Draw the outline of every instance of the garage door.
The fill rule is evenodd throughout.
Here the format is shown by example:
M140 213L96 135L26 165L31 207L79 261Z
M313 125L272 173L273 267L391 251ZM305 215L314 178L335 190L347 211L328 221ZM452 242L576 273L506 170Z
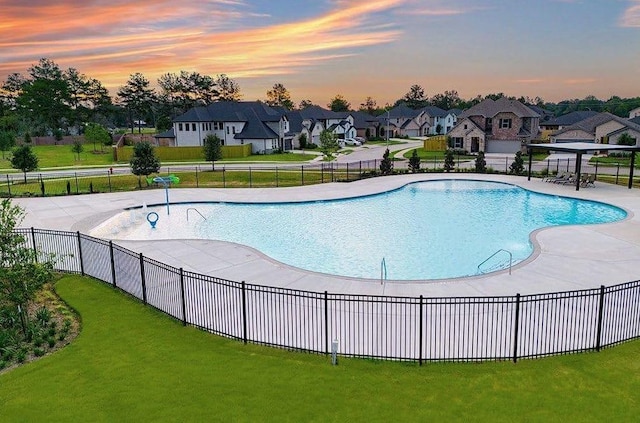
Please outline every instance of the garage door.
M521 144L519 140L514 141L512 140L487 140L486 153L506 153L513 154L520 150Z

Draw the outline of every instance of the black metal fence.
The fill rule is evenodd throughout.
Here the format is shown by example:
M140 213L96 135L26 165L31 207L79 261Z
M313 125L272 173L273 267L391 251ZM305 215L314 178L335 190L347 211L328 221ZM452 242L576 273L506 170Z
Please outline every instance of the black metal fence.
M47 260L53 253L56 270L91 276L129 294L188 325L242 341L329 355L331 343L338 341L340 355L348 356L417 361L436 361L513 360L599 349L640 337L640 280L614 286L576 291L520 296L436 298L334 294L327 292L312 292L271 287L227 280L186 271L156 261L107 241L79 233L37 229L18 229L28 246L34 249L39 260Z
M271 166L266 164L258 165L216 165L214 172L210 165L179 165L162 168L162 175L174 174L180 177L180 187L201 187L216 188L239 187L275 187L300 186L332 182L347 182L379 175L381 159L347 163L327 162ZM37 173L38 172L5 174L0 177L0 197L48 196L136 190L140 185L137 177L133 176L128 168L118 167L114 168L68 172L61 171ZM610 176L609 180L624 184L628 179L629 171L628 166L615 163L604 166L584 160L582 164L582 173ZM572 172L576 164L575 159L567 158L550 158L542 162L534 162L533 170L544 174ZM422 172L444 172L444 156L438 156L428 160L422 160L420 166ZM502 159L495 159L486 165L494 173L509 173L513 158L506 157ZM474 171L475 165L473 160L456 156L454 162L456 172ZM397 162L392 163L396 172L407 172L407 162ZM143 177L141 186L148 186Z

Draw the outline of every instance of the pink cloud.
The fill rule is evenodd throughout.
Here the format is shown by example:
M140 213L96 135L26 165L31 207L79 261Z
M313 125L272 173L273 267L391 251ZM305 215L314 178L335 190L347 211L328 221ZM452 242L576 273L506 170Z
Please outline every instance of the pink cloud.
M625 11L622 16L620 20L620 25L623 27L631 27L640 28L640 0L631 0L629 7Z

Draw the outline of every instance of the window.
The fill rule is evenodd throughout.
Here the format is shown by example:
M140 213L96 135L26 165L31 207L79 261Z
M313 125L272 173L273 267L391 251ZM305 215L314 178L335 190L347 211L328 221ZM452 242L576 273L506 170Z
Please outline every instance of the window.
M464 144L464 138L460 137L454 137L453 140L454 148L458 149L462 149Z
M181 123L178 124L178 129L179 131L183 131L183 124Z
M185 125L185 131L189 131L190 129L190 125L191 124L187 123Z
M468 125L466 123L464 126L465 131L466 130L468 129Z
M221 122L213 122L213 129L216 130L223 130L223 123Z
M510 129L512 126L512 119L500 119L500 128L503 129Z
M192 130L194 131L198 130L196 128L196 123L192 123Z
M235 134L236 133L236 129L234 125L232 128L232 133Z
M227 126L226 131L227 134L230 134L230 128L231 127Z

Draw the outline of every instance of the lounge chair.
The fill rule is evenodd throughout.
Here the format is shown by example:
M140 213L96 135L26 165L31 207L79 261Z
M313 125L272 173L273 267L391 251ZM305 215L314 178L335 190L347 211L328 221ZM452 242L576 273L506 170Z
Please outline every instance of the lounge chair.
M563 184L568 181L572 178L572 175L568 173L563 173L561 176L557 177L550 182L556 183L560 183Z
M567 179L566 179L563 181L558 183L562 183L564 185L571 184L575 184L576 180L576 176L574 174L570 174Z
M546 179L546 182L551 182L555 183L560 181L564 181L567 177L568 179L569 174L565 173L561 173L563 174L559 174L554 177L553 176Z
M590 187L595 187L595 174L590 174L585 176L587 177L582 179L581 186L583 187L587 187L592 186Z

